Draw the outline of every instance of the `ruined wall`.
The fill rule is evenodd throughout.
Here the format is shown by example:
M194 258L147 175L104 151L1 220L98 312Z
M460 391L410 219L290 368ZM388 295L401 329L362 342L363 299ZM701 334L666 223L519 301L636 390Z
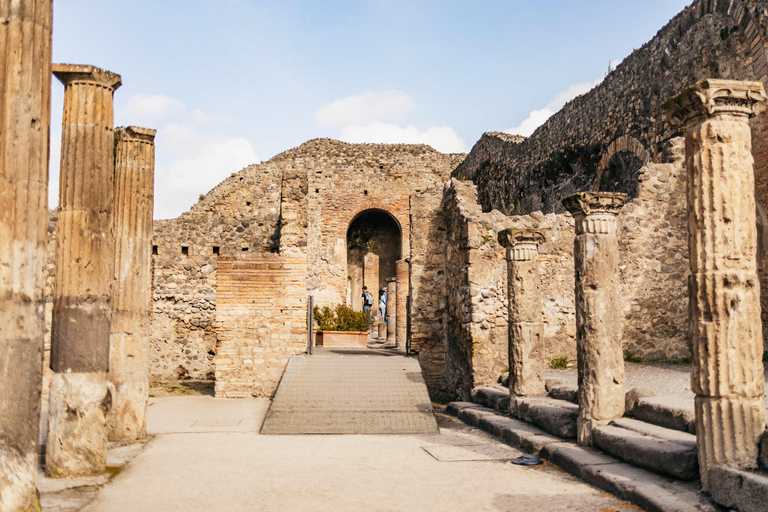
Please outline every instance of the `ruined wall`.
M410 199L411 251L410 263L411 327L411 348L413 352L418 353L419 361L427 385L434 400L451 399L447 392L447 385L444 373L446 344L445 336L447 320L446 253L446 241L447 233L442 207L442 201L444 184L433 184L425 190L413 194Z
M576 192L590 190L597 182L602 190L624 192L635 198L639 166L636 158L630 158L607 174L603 159L611 153L611 144L622 138L634 139L651 160L659 162L667 142L675 134L664 121L661 103L702 78L765 79L768 75L763 41L766 33L766 1L698 0L676 17L649 42L631 54L594 89L570 102L527 139L492 133L484 135L453 174L471 180L478 185L478 196L485 212L494 209L514 211L519 203L521 214L539 210L546 213L563 211L560 200ZM603 182L598 178L608 174L614 179ZM635 153L630 149L621 152L628 156Z
M215 328L217 300L216 295L218 257L246 257L273 249L277 244L280 210L280 174L277 166L262 164L248 167L228 178L177 219L154 221L153 252L154 275L153 284L153 305L150 344L150 366L152 379L175 379L180 378L213 379L217 339Z
M220 346L215 361L215 392L217 397L234 398L255 396L272 398L290 356L304 352L306 348L307 328L306 258L285 257L275 254L265 254L261 257L244 259L223 258L219 261L217 291L217 314L216 329Z

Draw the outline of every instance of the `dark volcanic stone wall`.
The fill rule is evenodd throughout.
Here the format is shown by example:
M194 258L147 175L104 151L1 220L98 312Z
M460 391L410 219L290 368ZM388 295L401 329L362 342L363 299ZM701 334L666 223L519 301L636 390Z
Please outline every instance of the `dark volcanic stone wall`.
M689 85L705 78L718 78L763 80L766 75L766 58L763 46L767 1L701 0L695 2L676 17L649 42L633 53L590 92L571 101L527 139L498 133L485 134L451 176L472 180L478 186L478 197L484 211L495 209L519 215L541 210L546 213L563 212L560 201L563 197L598 186L602 190L622 191L633 197L637 194L637 172L647 159L661 163L666 142L674 135L663 118L661 104Z

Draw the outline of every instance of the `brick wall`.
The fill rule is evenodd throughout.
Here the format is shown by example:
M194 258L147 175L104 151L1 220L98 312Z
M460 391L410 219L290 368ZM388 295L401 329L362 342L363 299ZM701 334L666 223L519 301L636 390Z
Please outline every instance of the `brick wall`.
M307 322L306 259L264 255L253 259L220 259L218 269L217 298L217 330L219 346L215 361L216 397L272 397L290 356L306 351Z

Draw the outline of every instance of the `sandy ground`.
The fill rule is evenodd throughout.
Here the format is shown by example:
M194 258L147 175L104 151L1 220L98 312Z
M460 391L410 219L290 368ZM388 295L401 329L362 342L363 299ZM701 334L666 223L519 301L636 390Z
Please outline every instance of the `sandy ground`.
M434 511L596 511L641 510L592 487L550 465L523 468L507 462L519 452L462 423L438 412L441 434L424 435L388 435L262 436L257 433L269 403L266 399L220 400L205 396L151 398L148 431L156 437L103 488L93 502L82 510L90 512L191 511Z

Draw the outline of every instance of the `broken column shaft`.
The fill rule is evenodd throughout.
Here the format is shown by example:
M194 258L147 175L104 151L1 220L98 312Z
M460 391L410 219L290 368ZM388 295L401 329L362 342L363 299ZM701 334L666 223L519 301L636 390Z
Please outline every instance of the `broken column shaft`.
M151 294L151 259L153 230L154 150L155 130L135 127L116 128L114 222L115 250L115 280L111 302L113 313L110 338L109 381L113 386L113 403L108 418L108 439L116 441L131 441L146 437L146 418L149 382L149 341Z
M107 388L107 372L109 363L110 297L114 273L113 201L114 191L113 93L121 84L120 76L91 66L53 65L53 74L65 85L59 199L59 209L55 254L56 279L54 288L51 339L51 368L54 373L50 389L46 471L49 476L68 477L100 473L106 470L106 416L111 406L111 395Z
M691 273L689 280L689 315L693 350L692 389L696 395L695 405L700 473L704 489L708 488L708 472L716 464L739 468L757 468L759 438L765 429L764 386L759 284L756 261L757 236L753 160L751 152L751 134L748 119L756 113L756 108L767 99L760 83L717 80L705 80L665 103L664 107L672 124L686 126L685 140L688 198L689 246Z
M563 204L568 211L574 215L576 234L574 245L579 414L577 420L577 440L580 445L592 446L592 430L624 415L625 394L624 389L624 366L622 346L622 321L619 278L618 215L626 200L626 194L607 192L582 192L564 199Z
M545 383L545 367L543 359L543 333L541 283L538 265L538 247L544 240L543 233L530 229L508 229L499 233L499 241L507 250L508 274L508 345L510 404L510 410L515 409L514 398L546 394Z
M21 0L0 3L0 70L0 169L0 510L10 512L40 510L36 487L39 456L38 444L44 332L44 297L48 209L47 205L50 110L50 91L52 16L52 0Z

